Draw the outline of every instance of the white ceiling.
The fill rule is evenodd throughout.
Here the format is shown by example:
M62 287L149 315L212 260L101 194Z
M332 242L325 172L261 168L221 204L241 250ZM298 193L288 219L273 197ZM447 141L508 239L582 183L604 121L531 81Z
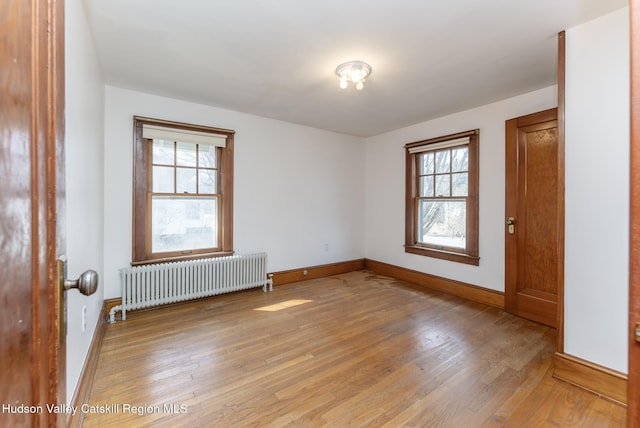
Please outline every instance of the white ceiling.
M557 33L629 4L625 0L348 0L85 0L88 17L107 84L205 104L358 136L370 136L534 90L556 83ZM361 93L350 86L346 91L339 88L335 69L340 63L362 59L374 68Z

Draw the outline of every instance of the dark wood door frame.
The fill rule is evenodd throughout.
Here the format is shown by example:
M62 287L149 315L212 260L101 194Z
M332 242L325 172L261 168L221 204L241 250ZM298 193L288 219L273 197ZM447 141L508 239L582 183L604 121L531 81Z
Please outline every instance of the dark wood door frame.
M12 406L43 406L37 413L3 412L1 419L4 426L66 426L66 415L47 412L46 403L66 403L66 363L65 346L58 315L62 304L57 284L57 258L64 250L64 221L62 214L64 202L63 155L64 121L64 0L11 0L0 2L0 16L4 17L0 32L4 47L0 51L0 170L0 242L2 249L0 296L0 403Z
M558 258L557 273L557 339L556 353L564 354L564 270L565 248L564 235L565 237L565 128L565 91L566 83L565 79L566 73L566 35L564 30L558 33L557 43L558 57L557 71L558 77L557 121L558 125L557 132L557 147L558 153L557 162L558 166L557 187L557 197L558 205L557 220L559 239L557 251Z
M630 0L631 67L630 106L631 111L630 148L630 273L629 296L629 365L627 386L628 390L628 428L640 428L640 343L635 341L636 323L640 322L640 53L640 0Z

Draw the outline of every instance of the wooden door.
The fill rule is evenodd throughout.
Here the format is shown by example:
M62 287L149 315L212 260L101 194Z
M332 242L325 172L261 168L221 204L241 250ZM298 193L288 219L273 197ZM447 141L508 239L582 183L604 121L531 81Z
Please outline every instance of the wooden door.
M544 111L506 121L506 216L505 223L505 307L507 312L557 328L558 300L558 283L561 235L558 220L560 207L558 201L559 169L557 108Z
M2 259L0 266L0 397L0 404L5 406L0 414L0 426L65 426L65 416L47 411L46 403L65 403L65 344L58 316L61 303L57 284L56 259L64 250L64 222L60 208L64 206L63 164L64 60L63 1L49 0L4 0L0 4L0 125L0 244ZM24 413L25 407L32 412Z
M640 343L636 336L637 331L640 320L640 55L636 54L640 51L640 0L631 0L630 5L631 19L630 23L631 41L631 153L630 171L631 179L630 185L631 191L630 201L631 205L630 218L630 280L629 311L629 351L628 390L628 428L640 428Z

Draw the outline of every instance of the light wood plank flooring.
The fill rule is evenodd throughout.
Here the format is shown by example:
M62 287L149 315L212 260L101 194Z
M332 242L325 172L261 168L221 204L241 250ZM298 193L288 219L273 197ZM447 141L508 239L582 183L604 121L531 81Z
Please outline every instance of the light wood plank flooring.
M494 308L423 289L363 270L274 288L273 293L252 290L149 311L129 313L126 321L108 325L87 410L112 413L86 413L83 427L134 427L138 426L179 427L515 427L624 427L626 409L551 377L551 365L556 334L553 329L521 319Z

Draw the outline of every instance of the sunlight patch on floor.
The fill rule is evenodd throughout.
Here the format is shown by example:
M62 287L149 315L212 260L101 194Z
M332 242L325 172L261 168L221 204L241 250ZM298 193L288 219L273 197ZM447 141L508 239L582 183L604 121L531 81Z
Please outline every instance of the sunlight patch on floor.
M258 311L266 311L273 312L277 311L291 307L301 305L307 303L312 302L312 300L302 300L292 299L294 300L289 300L271 305L266 306L254 309Z

